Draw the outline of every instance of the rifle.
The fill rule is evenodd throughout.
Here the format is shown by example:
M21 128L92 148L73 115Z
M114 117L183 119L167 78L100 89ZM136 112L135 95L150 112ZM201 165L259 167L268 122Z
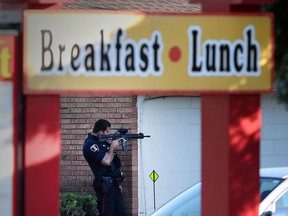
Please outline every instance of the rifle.
M150 137L150 135L144 135L143 133L133 134L127 134L128 130L129 129L127 129L122 128L117 130L119 131L114 134L105 135L101 135L103 134L98 135L98 142L107 142L112 139L115 140L122 138L122 151L126 152L128 151L128 147L127 140L132 139L144 139L146 137Z

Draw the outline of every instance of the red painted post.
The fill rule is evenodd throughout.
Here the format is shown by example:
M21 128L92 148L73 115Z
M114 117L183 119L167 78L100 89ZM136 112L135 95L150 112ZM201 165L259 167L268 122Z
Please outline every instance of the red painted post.
M202 98L202 195L202 216L220 215L223 216L258 216L259 192L259 150L261 122L260 95L232 95L214 96L204 95Z
M61 136L59 106L60 108L60 101L59 96L33 95L26 96L24 134L25 138L24 151L24 216L55 216L59 215L59 200L60 182L59 178L60 174L60 162Z
M258 216L259 201L259 155L261 120L260 95L202 95L202 194L202 216L220 215L223 216ZM202 12L245 12L260 11L260 4L266 4L273 3L273 0L240 0L236 1L228 0L201 0ZM190 3L196 3L196 1L190 0Z
M24 194L23 196L24 216L58 216L60 207L59 203L60 181L60 162L61 140L60 117L60 95L27 95L25 98L25 112L24 145ZM28 9L61 9L61 4L68 1L46 0L41 1L25 0Z

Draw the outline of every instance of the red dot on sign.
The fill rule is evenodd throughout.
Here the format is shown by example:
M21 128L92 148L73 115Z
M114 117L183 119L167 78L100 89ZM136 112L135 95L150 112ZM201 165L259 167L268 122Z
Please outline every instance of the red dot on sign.
M179 60L181 56L181 49L180 51L179 47L175 46L171 48L169 54L169 58L170 56L171 61L175 62Z

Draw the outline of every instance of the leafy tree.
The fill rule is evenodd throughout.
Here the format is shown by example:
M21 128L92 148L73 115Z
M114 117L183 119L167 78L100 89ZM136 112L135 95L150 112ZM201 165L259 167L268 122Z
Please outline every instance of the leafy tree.
M274 93L279 103L284 103L287 109L288 107L288 29L287 25L288 21L288 0L274 0L274 4L268 5L263 5L263 11L268 12L272 12L274 15L274 34L275 40L274 71L274 75L275 83L274 81L275 89Z

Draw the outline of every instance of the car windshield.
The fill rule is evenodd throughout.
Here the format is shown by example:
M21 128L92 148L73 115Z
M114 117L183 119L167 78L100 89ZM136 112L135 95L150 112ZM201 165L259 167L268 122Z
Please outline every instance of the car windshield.
M157 210L157 211L152 214L154 216L162 215L179 216L185 215L186 216L201 216L201 183L197 183L197 184L189 188ZM260 189L261 201L276 187L284 180L277 178L271 178L261 177L260 180Z
M154 216L161 216L165 215L178 216L186 215L193 216L200 216L201 214L201 183L197 183L197 184L189 188L157 210L157 211L152 214Z
M260 189L261 201L276 187L284 180L279 178L262 177L260 179Z

